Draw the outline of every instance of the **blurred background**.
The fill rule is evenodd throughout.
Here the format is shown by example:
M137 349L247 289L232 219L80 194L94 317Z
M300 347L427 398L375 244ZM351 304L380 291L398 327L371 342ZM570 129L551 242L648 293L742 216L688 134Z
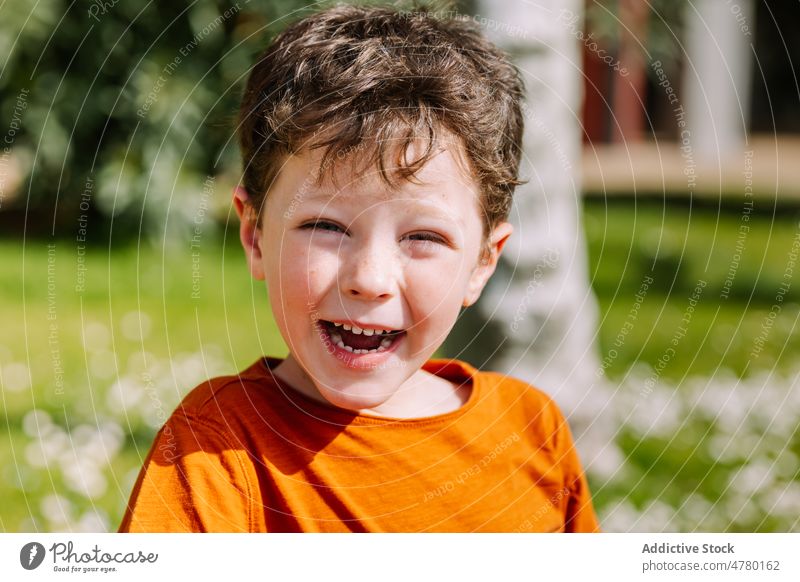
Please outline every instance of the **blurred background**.
M514 57L527 83L524 177L512 215L517 230L502 267L476 309L465 312L441 353L522 377L554 396L567 414L588 474L601 522L607 531L800 531L800 284L795 277L800 249L800 39L788 27L800 20L800 3L794 0L559 0L495 2L474 0L429 8L472 20ZM206 377L241 371L263 354L286 355L261 285L250 280L241 251L229 196L241 173L234 132L239 95L254 58L285 25L326 4L295 0L198 0L191 2L8 0L0 6L0 418L0 531L114 531L155 432L186 393Z

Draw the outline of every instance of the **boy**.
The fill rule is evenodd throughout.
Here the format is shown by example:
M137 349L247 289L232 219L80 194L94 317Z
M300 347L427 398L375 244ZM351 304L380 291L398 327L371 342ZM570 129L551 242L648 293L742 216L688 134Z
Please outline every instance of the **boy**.
M263 358L237 376L213 379L191 391L159 433L133 491L120 531L466 531L596 531L598 525L565 419L545 395L522 382L454 360L430 360L464 308L478 300L513 229L506 221L517 178L522 130L522 84L512 64L467 21L383 8L336 6L289 26L269 47L252 70L243 100L239 128L245 169L243 183L234 196L242 243L253 277L265 281L274 317L290 352L285 359Z

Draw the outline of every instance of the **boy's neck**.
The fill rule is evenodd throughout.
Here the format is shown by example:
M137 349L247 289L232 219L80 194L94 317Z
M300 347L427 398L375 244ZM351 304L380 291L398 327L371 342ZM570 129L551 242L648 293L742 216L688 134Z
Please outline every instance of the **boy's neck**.
M403 383L393 396L378 406L351 411L370 416L410 419L430 417L448 413L459 409L469 400L472 387L466 384L457 385L445 379L420 369ZM294 390L320 403L333 408L338 408L322 396L311 379L307 375L290 353L272 372L277 378Z

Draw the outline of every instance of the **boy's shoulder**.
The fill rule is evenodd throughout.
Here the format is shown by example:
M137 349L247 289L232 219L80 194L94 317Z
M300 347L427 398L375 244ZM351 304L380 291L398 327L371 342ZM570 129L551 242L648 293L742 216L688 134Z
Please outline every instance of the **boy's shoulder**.
M229 420L238 416L243 412L252 413L254 405L267 396L268 392L265 388L265 382L272 382L272 377L265 361L261 358L244 370L236 374L211 378L192 389L183 399L177 408L175 413L194 418L200 418L210 421L218 421L228 424Z
M495 371L479 371L478 373L483 379L484 383L497 389L501 392L505 400L510 400L515 401L520 400L523 405L539 408L554 408L558 410L557 406L552 398L542 390L531 384L514 376Z
M529 383L511 375L495 371L481 370L464 361L453 359L438 359L428 361L423 368L458 385L466 379L471 379L481 393L480 397L486 401L505 408L522 408L528 413L535 412L539 414L544 414L560 416L560 412L557 405L551 397L543 391Z
M516 421L518 425L527 426L529 433L535 433L541 441L549 441L553 439L553 446L561 446L564 440L559 436L569 432L567 421L559 407L553 398L542 390L523 380L507 374L493 371L480 371L479 374L485 389L493 395L493 404L497 409L497 416L505 415L507 419Z

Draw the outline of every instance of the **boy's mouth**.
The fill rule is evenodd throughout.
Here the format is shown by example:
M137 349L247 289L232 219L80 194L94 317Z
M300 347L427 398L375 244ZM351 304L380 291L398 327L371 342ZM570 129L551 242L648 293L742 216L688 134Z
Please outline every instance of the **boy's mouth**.
M319 320L320 325L324 328L330 337L333 344L351 353L362 354L382 352L388 350L401 336L405 334L405 330L391 330L371 328L361 328L347 324L341 324L323 320Z

